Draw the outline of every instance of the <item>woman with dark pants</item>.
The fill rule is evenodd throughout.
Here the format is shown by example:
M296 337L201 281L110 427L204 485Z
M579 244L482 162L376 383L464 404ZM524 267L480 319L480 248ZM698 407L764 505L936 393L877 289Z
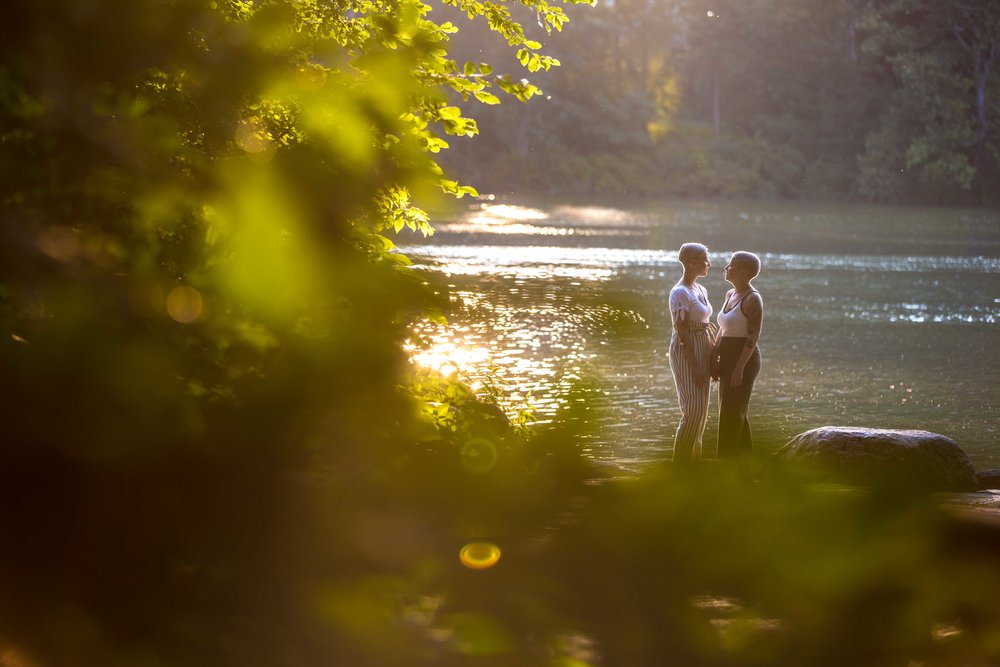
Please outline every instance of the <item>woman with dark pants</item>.
M725 279L734 286L726 295L723 306L717 317L719 332L713 355L718 361L718 373L720 385L720 409L717 456L721 458L731 458L752 452L752 435L748 417L748 407L755 380L761 367L761 356L757 345L761 332L763 316L763 302L759 293L750 283L760 272L760 259L752 253L741 251L733 254L724 271Z

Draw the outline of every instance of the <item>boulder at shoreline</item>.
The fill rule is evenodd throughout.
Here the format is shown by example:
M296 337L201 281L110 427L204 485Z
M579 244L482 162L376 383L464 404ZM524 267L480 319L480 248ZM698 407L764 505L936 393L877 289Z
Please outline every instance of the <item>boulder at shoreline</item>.
M889 486L924 492L953 491L972 491L979 487L976 471L965 453L950 437L922 430L901 430L826 426L798 434L775 454L782 460L806 464L813 471L829 481L866 486Z
M981 490L991 489L1000 490L1000 469L989 469L981 471L977 472L978 484L978 488Z

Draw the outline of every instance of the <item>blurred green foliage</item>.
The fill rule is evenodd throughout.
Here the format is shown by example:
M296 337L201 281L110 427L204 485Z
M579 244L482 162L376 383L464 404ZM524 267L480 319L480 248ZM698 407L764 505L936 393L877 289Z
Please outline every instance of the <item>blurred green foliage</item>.
M458 65L447 56L454 25L433 22L420 2L66 0L7 3L0 33L0 387L0 665L262 665L905 664L908 660L957 664L1000 659L995 562L981 536L961 536L933 505L819 491L777 469L692 468L600 483L601 472L580 453L590 411L585 401L571 400L560 426L533 430L514 423L460 382L412 369L403 346L415 317L441 318L450 306L446 292L395 252L387 230L431 230L419 203L468 192L430 160L449 136L475 134L476 125L446 100L445 89L492 105L495 91L526 100L538 89L479 63ZM460 1L464 14L485 18L528 71L553 66L502 4ZM560 8L531 0L538 22L555 30L566 20Z
M565 65L556 72L538 77L546 96L537 106L482 111L478 116L482 140L461 146L444 161L491 192L508 193L842 200L906 203L997 205L995 184L1000 176L1000 79L996 70L1000 49L1000 20L994 0L927 2L920 0L788 0L617 0L601 2L552 39L550 49ZM473 31L456 37L456 49L480 53L485 45Z
M412 376L402 345L416 316L441 318L448 295L410 268L385 234L405 227L430 234L428 217L416 204L475 192L446 177L430 157L448 143L441 137L475 134L476 124L447 102L444 90L495 104L497 93L527 100L536 89L480 64L456 64L446 49L455 25L429 19L430 7L419 2L69 0L53 3L7 2L0 34L0 203L0 366L4 390L0 426L0 530L7 546L0 571L0 651L20 647L37 664L295 664L382 650L377 640L350 649L352 626L367 625L362 612L349 623L339 616L341 594L375 610L366 579L418 567L447 534L448 563L459 550L451 529L434 527L423 543L392 532L441 502L431 476L447 478L471 432L501 451L514 439L508 423L457 386L445 391L446 412L472 415L449 424L426 419L431 397ZM463 1L463 11L488 23L532 70L553 65L501 5ZM535 1L539 22L555 30L566 20L561 8Z

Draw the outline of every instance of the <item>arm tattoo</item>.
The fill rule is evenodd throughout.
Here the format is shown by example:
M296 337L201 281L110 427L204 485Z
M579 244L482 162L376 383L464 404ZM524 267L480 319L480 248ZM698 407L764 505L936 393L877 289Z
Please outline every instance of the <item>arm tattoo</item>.
M751 311L747 319L747 330L748 334L745 346L749 348L755 347L760 335L763 315L761 305L755 298L751 303Z

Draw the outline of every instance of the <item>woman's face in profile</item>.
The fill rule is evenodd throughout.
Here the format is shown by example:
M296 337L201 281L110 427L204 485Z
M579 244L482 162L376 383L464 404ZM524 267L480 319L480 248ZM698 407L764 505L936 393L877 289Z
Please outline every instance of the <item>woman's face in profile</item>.
M699 276L706 276L708 275L711 264L709 257L707 253L703 253L696 258L691 260L689 264L694 270L695 274Z
M725 266L724 271L724 277L728 282L732 283L731 277L733 273L740 271L739 265L732 258L729 263Z

